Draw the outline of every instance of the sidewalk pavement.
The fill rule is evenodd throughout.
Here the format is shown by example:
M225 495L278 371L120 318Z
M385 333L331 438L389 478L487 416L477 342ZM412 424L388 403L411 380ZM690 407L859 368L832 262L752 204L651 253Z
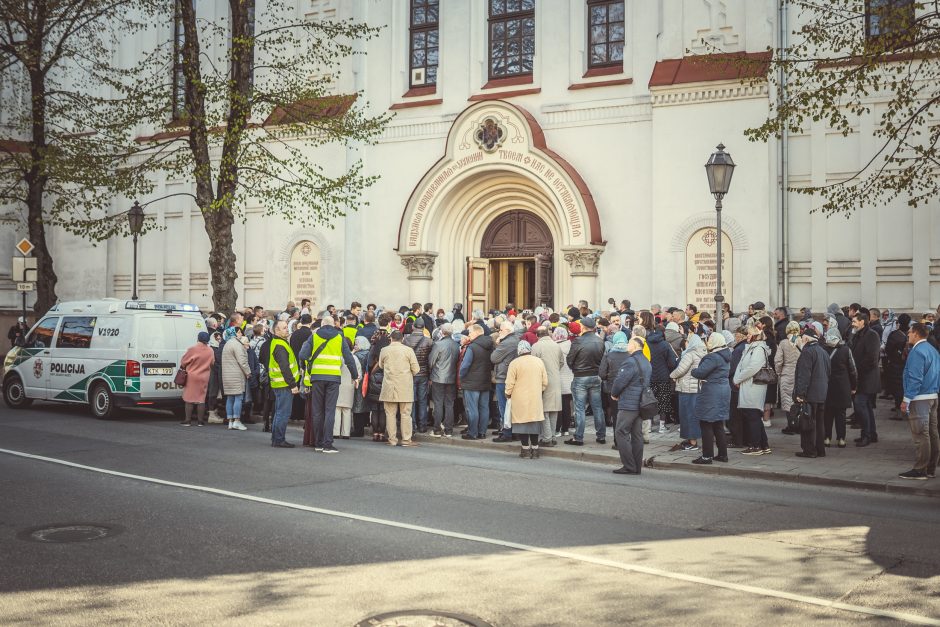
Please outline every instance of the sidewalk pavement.
M914 450L908 421L890 420L892 401L879 400L876 410L876 423L879 441L864 448L855 447L853 440L860 434L858 430L848 429L846 449L838 449L834 441L825 458L805 459L794 456L800 448L798 435L785 435L780 432L786 423L782 410L776 409L771 428L766 429L772 454L753 457L742 455L740 449L728 449L729 463L715 462L711 465L697 465L690 463L700 455L700 451L668 451L680 439L677 425L670 426L670 431L664 434L652 433L644 451L645 466L649 468L688 471L817 485L847 487L885 492L940 497L940 479L917 481L899 479L898 473L910 470L914 459ZM612 431L608 428L607 443L602 445L595 442L592 417L588 416L584 447L563 445L564 438L559 438L557 447L541 448L542 456L600 463L620 466L619 453L611 448L613 443ZM434 438L425 435L416 437L423 443L463 446L507 451L517 456L519 443L493 443L490 437L481 441L466 441L459 438Z

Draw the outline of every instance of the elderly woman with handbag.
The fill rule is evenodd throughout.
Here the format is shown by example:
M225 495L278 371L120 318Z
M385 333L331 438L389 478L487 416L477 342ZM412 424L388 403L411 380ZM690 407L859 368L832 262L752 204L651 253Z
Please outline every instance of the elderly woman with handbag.
M747 325L746 330L746 345L732 382L739 388L738 407L744 417L745 435L747 447L741 454L756 456L771 453L763 421L764 407L767 390L766 375L771 352L764 339L763 331L755 325Z
M697 394L694 409L702 434L702 454L692 463L710 465L714 460L728 462L724 423L729 419L731 395L729 377L731 358L731 351L727 346L727 341L722 333L714 332L709 337L707 343L707 354L702 357L697 366L691 370L691 376L701 381L701 389ZM714 456L714 446L717 442L718 456Z
M196 410L199 426L206 426L206 399L211 371L215 364L215 353L208 345L211 336L206 332L199 332L197 343L186 351L180 362L180 369L177 373L175 382L183 388L182 399L185 405L185 418L180 424L187 426L193 426L193 410Z

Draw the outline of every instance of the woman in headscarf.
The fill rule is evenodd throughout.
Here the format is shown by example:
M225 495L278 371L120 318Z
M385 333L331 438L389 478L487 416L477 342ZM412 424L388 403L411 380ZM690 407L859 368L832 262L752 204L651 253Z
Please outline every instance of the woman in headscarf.
M881 339L882 347L887 343L887 339L892 331L897 327L897 317L893 309L885 309L882 313L882 324L883 330Z
M215 363L215 356L213 350L208 346L210 339L210 334L204 331L198 334L197 343L185 352L180 362L180 368L186 371L186 382L183 387L182 399L185 405L185 417L181 424L187 426L193 426L193 410L196 410L199 426L205 426L206 408L205 404L210 375Z
M902 378L906 359L905 350L908 344L907 334L910 326L911 319L908 314L904 313L896 318L895 328L888 334L884 343L884 393L894 398L894 406L892 410L891 420L901 420L905 418L900 412L900 407L903 396Z
M746 455L762 455L771 453L763 420L767 385L755 383L753 378L763 367L769 363L770 351L764 340L764 333L755 325L747 325L747 344L732 381L739 388L738 407L743 415L747 448L742 453Z
M692 371L699 366L702 359L708 353L702 338L693 332L689 332L686 337L686 348L682 351L676 368L670 373L670 377L676 382L676 391L678 395L678 409L680 424L680 437L682 441L672 447L673 451L683 450L694 451L699 450L698 442L701 435L701 427L696 416L696 401L701 385L698 379L692 376Z
M362 394L362 386L364 377L360 377L359 382L355 389L353 405L352 409L353 413L353 427L350 435L353 437L363 437L365 425L368 421L371 404ZM354 356L359 362L362 374L367 371L369 354L371 346L369 339L364 336L358 336L355 341L353 350Z
M702 382L701 390L698 394L695 403L695 413L698 419L702 435L702 454L692 463L710 466L715 461L728 462L724 423L729 419L731 392L729 380L731 353L727 346L723 333L713 333L707 340L707 354L702 357L697 367L691 371L691 375ZM718 453L715 457L714 446L717 442Z
M544 418L542 394L548 385L548 376L543 360L531 355L532 345L521 339L516 346L517 357L509 364L505 384L505 393L510 402L510 414L512 434L520 436L521 444L520 457L534 459L539 457L539 439Z
M778 383L780 394L781 408L786 413L790 411L793 403L792 396L795 379L796 364L800 354L799 348L800 330L799 322L789 321L785 327L786 337L781 339L774 357L774 367L778 377ZM832 327L838 334L838 327Z
M604 354L601 361L598 374L601 380L603 394L606 401L605 405L609 408L608 415L616 419L617 409L617 402L611 400L610 393L613 384L623 363L629 358L628 347L628 339L625 333L620 330L611 335L609 351ZM615 441L612 448L617 448L616 441L616 428L613 428ZM616 427L616 423L610 426Z
M571 343L568 330L563 326L557 326L552 333L552 339L557 343L565 358L560 371L560 382L562 397L562 408L555 436L568 436L572 417L572 396L571 387L573 380L573 373L567 363L567 356L571 348Z
M846 409L852 406L852 393L857 387L857 371L851 350L845 344L837 327L832 327L826 332L825 339L826 349L830 356L831 371L828 384L824 415L825 423L825 433L824 446L829 447L831 443L833 422L835 423L838 448L845 448L846 426Z

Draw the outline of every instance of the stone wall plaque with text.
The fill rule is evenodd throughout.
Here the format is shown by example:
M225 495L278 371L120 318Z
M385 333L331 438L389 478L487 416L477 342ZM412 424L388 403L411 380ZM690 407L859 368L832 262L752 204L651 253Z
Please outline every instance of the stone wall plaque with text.
M319 246L310 241L301 241L294 247L290 259L290 298L299 307L303 298L309 298L315 308L320 305L321 289L321 258Z
M686 302L693 304L701 311L707 311L715 315L715 297L717 282L717 267L716 263L717 245L717 231L713 226L697 230L691 237L686 247ZM729 287L732 283L733 264L732 259L732 245L727 233L722 233L722 293L727 303L731 301Z

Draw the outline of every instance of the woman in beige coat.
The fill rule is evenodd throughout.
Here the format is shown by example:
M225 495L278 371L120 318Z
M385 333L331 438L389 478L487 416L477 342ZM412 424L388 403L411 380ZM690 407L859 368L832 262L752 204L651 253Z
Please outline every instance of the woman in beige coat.
M248 430L240 420L242 401L244 396L246 381L251 374L247 354L247 348L241 343L241 330L236 327L229 327L225 332L226 339L222 352L221 364L222 386L226 401L226 415L228 419L228 430Z
M786 338L780 340L774 359L774 367L778 377L781 406L784 412L788 412L792 405L792 394L794 386L796 364L800 354L797 342L800 338L800 325L795 321L790 321L786 327Z
M544 417L542 394L548 385L548 375L544 364L540 358L531 355L532 347L530 343L521 339L517 345L517 358L510 363L507 373L505 392L510 401L510 412L513 435L519 435L522 443L520 457L533 459L539 457L539 437Z

